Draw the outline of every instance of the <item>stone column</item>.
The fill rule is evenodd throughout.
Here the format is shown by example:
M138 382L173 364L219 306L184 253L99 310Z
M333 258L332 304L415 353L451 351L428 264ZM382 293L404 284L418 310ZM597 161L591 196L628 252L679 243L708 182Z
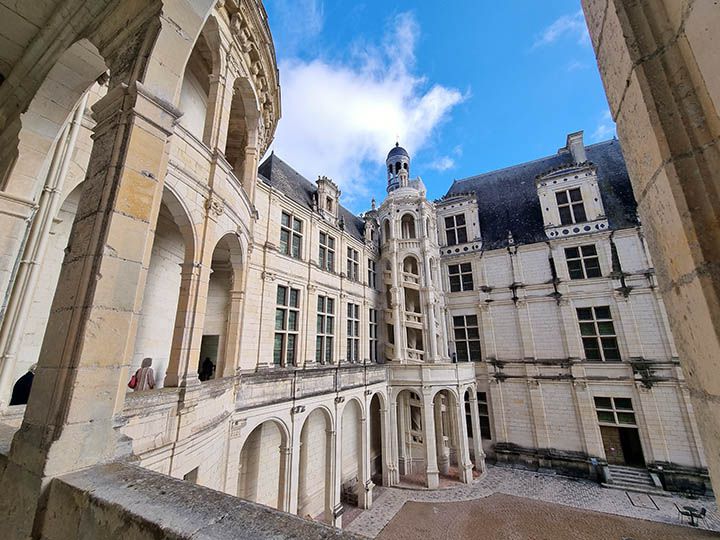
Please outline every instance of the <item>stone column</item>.
M480 417L478 408L477 393L475 387L471 391L470 401L469 399L470 406L473 437L473 450L474 464L477 471L481 474L485 472L485 455L482 444L481 428L480 423Z
M93 108L97 123L94 129L94 141L83 192L59 279L31 395L21 429L14 438L7 466L0 481L0 491L16 493L13 498L3 498L0 514L6 517L5 526L19 537L29 536L39 497L49 478L116 458L117 440L113 417L122 408L145 282L167 166L169 138L180 112L148 92L140 82L129 85L121 84L112 89Z
M359 508L367 509L371 507L372 503L372 492L374 485L371 479L370 469L370 423L367 418L368 412L361 417L360 434L361 432L361 454L359 462L359 481L357 486L358 504ZM366 405L365 410L369 412L369 403L366 399Z
M439 472L445 475L449 474L450 460L449 449L445 442L442 417L442 405L434 407L434 420L437 456L438 466Z
M582 0L612 116L615 121L663 297L695 411L713 483L720 486L720 271L720 238L718 190L720 175L720 89L718 84L717 39L720 29L717 5L713 2L699 1L679 3L671 0L651 2L625 2L617 0Z
M427 486L430 490L439 488L439 474L436 451L436 438L434 416L434 404L431 396L423 394L422 398L423 402L423 424L424 446L426 454L426 468Z
M280 472L278 509L285 512L296 513L297 509L293 512L291 510L291 475L293 460L293 447L289 446L281 445L280 450Z
M456 399L456 405L455 410L457 429L457 457L459 477L461 481L467 484L472 483L473 477L472 471L473 465L469 455L469 445L463 399Z
M325 480L325 521L334 526L340 528L342 527L342 519L343 507L341 503L342 457L342 438L341 429L342 423L339 418L336 422L337 428L337 432L329 428L326 432L326 446L327 464Z
M389 396L390 401L390 405L388 409L381 409L381 414L384 419L384 426L382 427L383 437L383 460L386 465L383 475L383 482L385 486L397 485L400 481L398 446L398 432L399 430L397 418L397 404L395 396Z
M254 193L257 180L257 175L258 161L260 157L258 148L254 145L248 145L245 150L244 168L243 173L243 178L240 179L250 201L254 203ZM340 260L335 262L339 264Z
M198 375L198 367L203 328L205 306L207 301L208 290L211 271L210 266L197 263L184 263L181 267L181 282L175 321L175 326L169 361L164 386L173 387L199 384Z
M226 335L226 342L222 373L218 376L225 377L234 376L239 366L240 343L241 337L241 320L243 309L243 304L245 292L237 288L240 283L234 283L240 280L238 275L242 270L235 269L233 281L233 288L230 292L228 311L228 321Z
M288 475L287 492L288 490L287 498L288 502L287 509L289 513L298 514L298 505L300 481L300 457L302 441L301 438L301 432L305 417L298 414L293 414L292 419L291 447L290 460L290 467Z

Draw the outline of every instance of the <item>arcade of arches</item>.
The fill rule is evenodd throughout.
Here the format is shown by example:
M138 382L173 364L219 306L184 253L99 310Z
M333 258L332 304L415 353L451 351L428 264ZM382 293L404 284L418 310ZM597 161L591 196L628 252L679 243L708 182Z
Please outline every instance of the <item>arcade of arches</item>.
M478 338L477 304L453 318L449 313L439 241L442 206L428 201L422 180L410 178L410 156L397 144L388 155L388 199L359 218L340 206L337 185L323 177L316 188L300 177L293 193L280 189L292 170L273 154L259 165L272 140L281 112L278 72L267 16L260 0L142 0L131 2L54 0L6 5L0 35L11 44L0 51L0 282L3 292L0 337L0 515L11 538L93 538L123 534L129 521L149 539L162 519L146 512L151 500L174 518L196 511L185 504L190 497L210 523L214 508L232 507L245 533L261 537L270 531L295 531L298 537L335 538L336 530L315 526L304 517L341 527L345 507L370 508L375 485L417 485L433 489L450 482L470 483L484 472L490 436L498 437L497 458L551 444L535 433L518 445L504 415L491 425L487 394L502 395L506 373L497 377L481 389L475 362L455 362L457 348ZM681 306L667 308L684 353L705 446L718 446L712 389L704 388L706 366L713 364L688 337ZM637 25L638 12L599 15L599 1L585 0L601 68L614 60L603 56L604 25ZM590 457L603 454L593 409L570 406L582 416L578 427L596 446L583 441L582 474L590 474ZM9 404L14 382L30 370L35 375L27 404ZM148 362L152 364L154 384L130 390L128 380ZM701 472L706 457L695 438L681 452ZM677 390L687 432L696 433L693 411ZM620 104L612 109L629 140L636 138ZM529 379L523 390L530 405L543 398ZM653 246L669 279L675 275L657 240ZM666 225L680 231L692 223L651 223L657 239ZM698 29L688 11L683 32L691 43ZM632 151L631 173L642 176L643 161ZM718 102L712 87L696 99L705 105ZM649 195L639 203L648 207L671 196ZM714 336L710 306L701 327ZM611 102L615 82L603 71ZM192 535L177 518L178 538ZM708 68L700 57L689 75ZM682 145L671 139L670 154L679 154ZM105 486L104 499L93 492L95 484ZM236 496L274 510L237 502ZM147 497L133 503L123 496Z

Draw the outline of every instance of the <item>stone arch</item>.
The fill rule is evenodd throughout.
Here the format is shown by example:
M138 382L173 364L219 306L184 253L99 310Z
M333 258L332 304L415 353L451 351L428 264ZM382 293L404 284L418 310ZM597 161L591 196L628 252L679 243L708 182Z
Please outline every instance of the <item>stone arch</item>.
M385 463L385 448L387 448L385 419L386 400L382 392L376 392L371 396L367 417L369 424L369 434L368 447L370 466L369 475L373 483L377 485L387 485L387 473Z
M420 276L420 263L418 257L412 254L405 256L402 263L403 267L403 272L415 276Z
M340 451L341 459L337 466L340 472L339 477L341 485L341 493L345 494L354 492L354 497L349 497L347 502L356 506L364 490L364 484L362 476L362 460L363 452L362 445L365 444L362 419L364 415L363 410L363 405L358 399L350 398L346 403L339 418L341 438L338 442L341 446Z
M398 456L398 469L400 478L414 476L425 472L426 464L424 446L423 403L422 390L415 388L403 388L395 397L396 409Z
M416 218L414 214L410 212L405 212L402 216L400 220L401 232L401 237L404 239L413 239L417 238L416 225Z
M331 523L333 518L332 500L333 494L332 469L330 464L334 458L333 453L333 438L334 434L332 416L329 410L323 406L318 406L307 415L304 421L300 436L299 476L298 489L298 515L303 517L310 516L314 518L320 517L323 521Z
M244 282L244 261L242 245L237 233L225 233L216 243L212 256L206 309L198 367L198 373L201 381L234 374L234 369L239 351L241 302Z
M211 46L212 39L208 39L207 29L215 20L211 17L198 36L192 49L183 73L179 103L179 107L183 114L179 120L179 124L199 140L209 146L213 122L208 120L211 98L211 76L218 72L218 46Z
M463 441L463 426L459 424L460 420L458 416L458 395L452 388L442 388L433 393L433 404L436 452L436 457L440 475L449 478L455 477L462 482L463 476L461 458L463 450L467 445L467 440Z
M151 358L155 375L156 387L161 386L168 368L174 336L178 329L178 306L182 285L182 269L192 264L194 259L195 233L190 217L184 205L169 185L164 185L161 206L156 223L152 248L139 320L131 366L131 373L138 369L145 358Z
M233 92L225 150L225 156L236 176L246 188L246 192L250 193L248 182L253 180L247 177L246 167L246 153L248 148L256 148L260 116L260 107L254 90L248 78L240 76L235 79L233 86Z
M237 486L237 496L241 498L269 506L281 510L286 510L286 502L285 492L287 488L286 480L289 462L289 437L287 429L283 422L277 419L266 419L254 427L244 442L239 457L239 464Z

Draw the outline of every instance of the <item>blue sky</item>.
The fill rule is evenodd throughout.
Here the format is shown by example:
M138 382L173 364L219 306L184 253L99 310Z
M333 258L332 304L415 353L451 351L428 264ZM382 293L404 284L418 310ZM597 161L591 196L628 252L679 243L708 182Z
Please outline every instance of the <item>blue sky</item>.
M356 213L367 209L372 196L380 202L385 194L384 158L397 139L412 155L411 175L423 177L431 199L442 196L454 180L545 156L564 146L566 133L584 129L586 144L611 138L615 133L578 0L509 0L502 2L486 0L341 2L328 0L265 0L280 70L283 112L272 150L312 181L320 174L333 178L343 189L343 203Z

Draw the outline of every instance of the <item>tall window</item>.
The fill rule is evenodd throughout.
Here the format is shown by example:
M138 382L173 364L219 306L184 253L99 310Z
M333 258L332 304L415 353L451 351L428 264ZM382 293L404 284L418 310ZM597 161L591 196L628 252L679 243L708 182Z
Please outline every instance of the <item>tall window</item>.
M460 263L462 264L449 265L448 268L451 292L469 291L473 290L473 282L472 267L471 263Z
M358 251L348 246L347 251L347 275L348 279L355 281L359 281L359 255Z
M636 420L632 403L631 398L607 397L594 397L594 400L597 416L600 423L611 424L636 425Z
M464 214L457 214L459 215L450 216L445 218L445 225L447 245L452 245L467 243L467 234L466 223Z
M317 327L316 350L316 361L319 363L332 363L334 332L334 299L324 296L318 296L317 309Z
M379 326L378 319L378 310L371 308L369 310L369 351L370 361L374 362L378 362L378 330Z
M368 259L368 285L370 288L377 289L377 274L376 261L372 260L373 259Z
M302 258L303 222L292 215L283 211L281 218L280 243L280 253L296 258Z
M490 425L490 417L486 392L477 392L477 398L481 431L481 436L483 439L490 440L492 439Z
M347 346L346 357L347 361L357 363L359 360L359 348L360 342L359 338L360 320L360 306L357 304L347 303Z
M460 315L453 317L454 332L457 358L458 361L481 361L481 356L480 341L477 315Z
M586 215L582 199L581 191L578 187L572 189L559 191L555 193L562 225L568 225L587 221Z
M588 360L607 361L621 361L616 334L609 306L597 306L585 308L576 308L581 335L586 357Z
M319 237L320 235L319 257L318 261L320 268L334 273L335 265L334 267L335 259L335 238L321 231Z
M590 278L601 277L601 271L598 256L595 245L591 244L582 246L569 248L565 248L565 254L569 273L571 280Z
M297 356L298 325L299 317L299 300L300 290L278 285L277 289L275 327L274 353L273 357L275 365L295 365Z

